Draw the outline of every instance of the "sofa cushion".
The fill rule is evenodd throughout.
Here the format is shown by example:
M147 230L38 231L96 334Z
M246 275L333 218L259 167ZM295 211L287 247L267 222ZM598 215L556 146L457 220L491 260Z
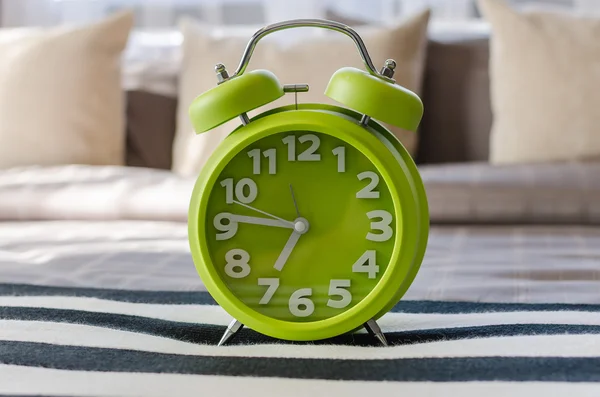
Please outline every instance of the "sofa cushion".
M481 224L600 224L600 163L574 163L552 163L495 165L487 163L481 163L423 166L420 170L427 192L432 223Z
M492 25L491 59L492 102L494 115L494 123L490 147L491 161L495 163L512 163L584 160L600 160L600 72L600 17L579 17L563 13L537 12L522 13L512 9L503 1L480 1L481 9Z
M124 100L121 85L121 71L119 62L133 22L133 14L122 13L90 26L67 27L3 29L0 33L0 169L24 165L52 165L73 163L103 165L121 165L124 161Z
M152 92L136 91L127 91L127 142L126 165L132 166L165 169L170 169L172 160L172 147L175 130L175 125L177 102L175 97Z
M488 61L489 54L488 37L487 33L470 33L462 32L457 34L446 33L432 35L429 41L423 91L423 99L425 110L419 133L419 143L417 160L421 163L439 163L477 161L487 161L489 152L489 136L492 120L489 84Z

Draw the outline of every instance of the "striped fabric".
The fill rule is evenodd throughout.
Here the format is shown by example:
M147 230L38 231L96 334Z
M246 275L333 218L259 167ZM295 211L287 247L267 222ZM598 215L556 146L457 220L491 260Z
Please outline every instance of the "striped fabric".
M205 292L172 292L49 287L4 283L0 287L0 395L127 396L210 396L225 395L266 396L402 395L431 396L453 395L476 396L548 396L565 394L598 396L600 389L600 305L532 304L507 304L427 301L403 301L379 321L392 347L382 348L365 332L312 343L292 343L275 340L245 329L226 347L215 346L230 319Z

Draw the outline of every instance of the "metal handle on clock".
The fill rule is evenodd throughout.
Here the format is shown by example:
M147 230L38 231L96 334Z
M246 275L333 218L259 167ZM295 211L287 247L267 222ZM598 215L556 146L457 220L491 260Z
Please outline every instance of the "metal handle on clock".
M251 38L246 47L237 70L228 79L242 75L245 71L249 63L254 50L257 44L261 39L270 34L279 31L293 28L306 27L310 27L321 28L336 31L344 34L353 40L364 63L367 71L372 75L388 82L394 82L394 80L382 73L378 72L372 61L365 45L358 33L348 26L338 22L318 19L296 19L273 24L265 27L257 31Z

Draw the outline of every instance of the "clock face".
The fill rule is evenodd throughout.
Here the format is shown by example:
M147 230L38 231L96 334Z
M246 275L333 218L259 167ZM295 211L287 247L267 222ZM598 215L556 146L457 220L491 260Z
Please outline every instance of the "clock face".
M205 233L212 264L227 288L248 307L269 317L285 321L306 322L322 320L341 314L359 303L373 290L386 270L392 254L397 229L393 202L388 187L374 165L359 151L348 143L329 135L308 131L297 131L270 135L243 149L227 164L217 179L209 198Z

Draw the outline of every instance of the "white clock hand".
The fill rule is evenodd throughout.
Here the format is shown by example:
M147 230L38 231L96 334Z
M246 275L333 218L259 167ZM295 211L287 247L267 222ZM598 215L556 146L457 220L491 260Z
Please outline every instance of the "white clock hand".
M309 224L307 220L303 218L297 218L294 222L294 231L291 235L279 256L274 265L274 268L279 271L282 270L290 255L293 249L297 243L301 235L306 233L309 228Z
M237 232L239 223L251 224L291 229L298 231L299 223L286 222L275 219L254 217L228 213L229 212L224 212L215 216L213 223L214 226L218 231L223 232L216 235L216 240L227 240L234 236ZM227 219L229 222L225 224L222 222Z
M227 214L229 219L233 222L250 224L268 226L276 227L289 228L294 229L295 227L294 223L280 220L276 219L262 218L246 216L234 214Z
M287 221L281 218L266 212L250 206L246 204L240 202L236 200L233 200L233 203L240 205L249 209L270 217L291 226L291 228L294 228L294 223L289 221Z
M287 261L292 251L299 239L301 235L301 233L294 231L291 235L274 265L274 268L280 272Z
M298 217L294 222L294 231L290 237L287 242L275 263L274 268L279 271L281 271L290 256L293 249L297 243L301 235L307 232L309 227L308 221L300 216L300 214L294 193L291 183L289 186L292 198Z

